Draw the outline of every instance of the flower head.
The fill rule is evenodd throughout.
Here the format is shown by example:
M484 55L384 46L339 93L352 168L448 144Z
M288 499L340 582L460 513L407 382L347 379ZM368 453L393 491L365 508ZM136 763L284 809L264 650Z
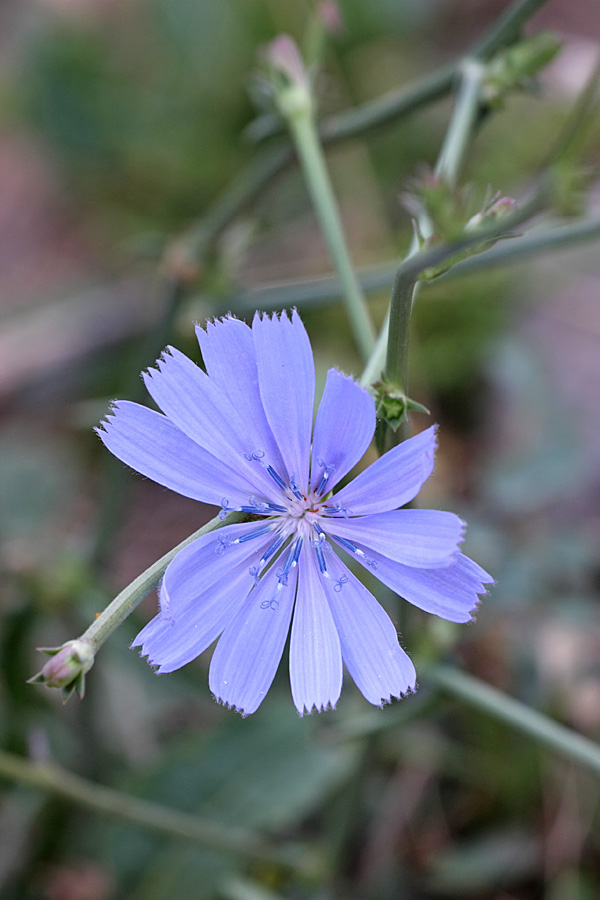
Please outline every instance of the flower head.
M188 497L221 506L223 518L232 509L247 513L248 521L207 533L185 548L168 564L160 591L160 611L133 641L161 673L172 672L195 658L219 638L210 666L209 686L217 699L247 715L257 709L274 679L290 629L290 679L294 702L300 714L335 706L341 692L342 660L365 698L376 706L415 689L414 666L399 644L395 626L375 598L350 570L341 555L353 558L395 592L422 609L455 622L468 622L490 576L457 549L465 526L450 512L398 508L412 500L432 471L435 445L434 427L393 448L338 491L331 493L367 451L375 429L374 399L351 378L330 369L313 428L315 375L311 344L296 312L290 316L255 316L252 328L232 317L196 329L207 373L172 347L144 377L149 392L163 414L131 402L116 402L99 435L109 450L127 464L153 480Z

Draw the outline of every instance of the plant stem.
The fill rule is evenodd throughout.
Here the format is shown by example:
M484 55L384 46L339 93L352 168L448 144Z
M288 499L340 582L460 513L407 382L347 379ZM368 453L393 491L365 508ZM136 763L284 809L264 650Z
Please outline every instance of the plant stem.
M175 241L179 257L193 268L212 248L221 231L295 160L290 147L280 145L269 148L242 170L218 197L206 215ZM460 71L461 60L433 74L360 106L327 118L320 124L319 131L323 144L328 145L360 135L364 135L378 128L399 120L413 112L449 94ZM489 59L501 48L516 40L524 23L549 0L516 0L500 19L492 24L487 34L466 51L463 57L484 61Z
M462 76L452 117L448 127L435 169L436 174L447 182L451 187L455 186L466 155L467 148L477 119L481 85L485 70L482 64L472 59L465 59L461 66ZM415 298L418 275L412 282L404 277L402 263L398 268L393 287L390 307L385 376L389 384L407 394L408 386L408 350L411 314ZM419 217L419 228L425 239L431 235L432 229L427 215L423 212ZM413 258L418 250L418 243L414 239L406 260Z
M447 665L438 665L426 670L425 677L431 680L443 691L464 701L491 716L510 725L530 737L534 737L546 746L566 757L600 774L600 746L587 738L556 722L545 715L479 680L480 679Z
M169 836L192 841L223 851L231 852L256 860L283 865L290 868L303 870L315 863L301 848L272 848L252 833L204 819L196 816L128 795L77 776L52 763L35 763L0 750L0 776L4 778L56 796L100 814L112 816Z
M461 77L454 110L434 171L453 187L457 184L461 168L464 162L468 146L479 110L480 94L482 81L485 74L485 66L475 59L465 58L460 67Z
M448 65L408 86L396 89L352 109L328 117L320 124L319 131L323 143L328 144L370 132L397 120L450 93L460 68L460 62ZM462 57L487 61L502 48L518 40L523 26L548 0L516 0L499 19L493 22L488 32L465 51ZM260 141L278 132L277 122L274 116L271 126L261 129Z
M468 55L479 60L488 60L502 48L509 45L518 39L523 26L548 0L516 0L493 24L487 34L474 45Z
M139 604L159 583L169 563L180 551L198 538L227 524L232 524L243 520L245 514L233 512L228 514L224 521L217 516L160 558L122 590L95 620L81 636L80 640L89 642L95 654L105 641Z
M477 273L496 266L518 264L524 260L541 256L547 251L567 249L598 239L600 235L600 219L596 218L548 228L540 229L525 235L518 240L502 241L484 253L476 255L456 264L442 276L445 280ZM239 311L252 311L258 308L268 311L273 309L297 306L307 309L338 301L340 296L339 280L334 275L304 280L267 284L235 295L235 308ZM364 293L374 293L391 289L398 266L390 263L360 271L356 273ZM223 311L231 309L233 297L229 296L223 306ZM377 379L379 372L375 371L372 378L362 383L367 384Z
M344 233L339 211L327 169L314 120L310 95L306 95L307 102L288 109L285 102L285 94L282 90L279 100L281 109L287 120L311 199L328 246L331 258L338 275L354 339L365 361L369 358L375 343L375 331L366 302L354 270Z

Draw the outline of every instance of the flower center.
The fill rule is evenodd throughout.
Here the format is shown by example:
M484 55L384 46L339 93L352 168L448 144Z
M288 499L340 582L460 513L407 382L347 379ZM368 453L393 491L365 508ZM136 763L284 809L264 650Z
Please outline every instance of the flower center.
M291 499L286 498L286 512L288 517L298 519L306 517L310 518L310 514L317 514L321 511L322 500L315 492L311 492L308 497L299 499L295 497Z

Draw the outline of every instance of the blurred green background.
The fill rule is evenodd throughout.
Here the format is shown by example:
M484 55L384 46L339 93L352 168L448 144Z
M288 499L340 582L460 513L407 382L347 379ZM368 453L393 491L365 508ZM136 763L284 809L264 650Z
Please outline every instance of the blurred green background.
M240 858L128 826L6 781L0 796L0 898L12 900L270 900L280 898L406 900L592 900L600 896L597 780L509 729L441 694L423 678L418 694L383 711L372 710L349 682L336 711L299 720L290 700L285 664L261 709L249 720L216 706L207 688L207 655L173 675L158 678L127 644L156 608L152 595L104 646L88 679L86 700L61 705L59 696L24 683L41 665L34 647L58 644L80 633L120 588L213 515L210 509L167 492L110 460L92 431L114 397L143 400L139 374L170 341L198 360L191 323L230 310L246 316L266 285L328 274L331 268L298 171L291 165L230 223L179 293L169 283L178 259L173 241L204 216L228 184L260 152L254 143L257 50L281 31L302 39L313 4L280 0L6 0L0 11L0 310L0 745L5 751L55 761L87 778L221 823L246 827L310 852L313 863L295 869ZM420 292L411 351L411 391L441 425L439 463L419 502L456 511L470 523L465 549L499 580L473 626L454 626L406 609L384 592L380 598L403 624L404 642L418 664L444 657L592 738L600 733L598 562L600 316L598 246L587 244L516 265L442 279ZM507 2L341 0L342 29L327 38L318 83L320 111L325 116L375 98L455 60L508 6ZM564 50L529 91L515 92L480 124L464 174L476 209L488 187L516 197L534 178L595 61L598 7L594 0L550 0L526 30L554 29ZM423 165L434 165L452 108L450 97L370 133L335 145L327 154L354 259L361 269L391 264L407 252L412 227L402 199ZM320 385L330 365L359 374L360 364L339 301L317 300L301 309L315 349ZM387 289L371 295L373 314L380 323L390 297ZM586 165L599 164L598 123L586 150ZM586 210L598 213L598 185L592 183Z

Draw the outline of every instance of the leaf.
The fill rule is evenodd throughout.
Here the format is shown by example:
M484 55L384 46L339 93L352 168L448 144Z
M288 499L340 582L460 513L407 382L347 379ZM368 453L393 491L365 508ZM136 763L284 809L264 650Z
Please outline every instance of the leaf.
M172 741L154 766L129 787L135 794L227 825L264 830L275 836L310 815L348 776L354 763L354 751L348 747L323 745L315 736L312 723L300 718L289 704L271 703L251 718L243 719L225 712L223 726L211 734L197 733ZM224 877L236 872L245 861L223 853L175 840L168 842L129 826L104 825L104 854L118 874L119 883L128 883L127 900L201 900L214 896L215 887ZM131 883L138 872L144 872L141 882Z

